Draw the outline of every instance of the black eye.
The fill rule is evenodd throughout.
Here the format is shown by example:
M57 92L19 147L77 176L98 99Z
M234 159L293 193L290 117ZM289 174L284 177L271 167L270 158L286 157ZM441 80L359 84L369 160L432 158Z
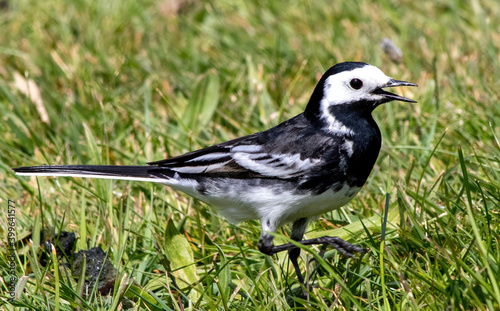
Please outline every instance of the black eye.
M350 86L354 89L358 90L359 89L363 86L363 82L359 79L355 78L350 81Z

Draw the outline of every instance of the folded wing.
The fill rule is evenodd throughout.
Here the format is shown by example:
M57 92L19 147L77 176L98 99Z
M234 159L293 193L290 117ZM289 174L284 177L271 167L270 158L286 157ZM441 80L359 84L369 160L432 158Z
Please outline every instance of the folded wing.
M179 173L192 174L196 174L217 175L229 177L242 177L277 178L286 179L299 177L319 163L320 159L301 159L300 154L289 154L269 153L265 151L262 145L250 144L237 144L235 145L218 145L176 157L148 164L166 168Z

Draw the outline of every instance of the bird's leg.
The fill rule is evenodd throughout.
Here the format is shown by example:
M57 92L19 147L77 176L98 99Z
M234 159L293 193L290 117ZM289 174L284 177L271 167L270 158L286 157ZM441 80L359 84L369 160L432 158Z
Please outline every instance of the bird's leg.
M292 226L291 235L291 239L298 242L302 240L304 234L307 227L308 222L308 218L302 218L295 221ZM300 248L295 247L288 250L289 259L292 263L296 272L297 277L300 283L305 287L304 279L300 270L297 259L300 255Z
M275 253L272 251L274 247L273 241L274 237L273 235L269 234L269 232L276 232L277 228L277 226L274 222L269 219L261 219L261 223L262 229L258 244L258 249L263 253L267 255L271 255Z
M289 244L293 246L285 249L280 249L279 251L275 251L276 246L274 246L273 241L274 237L270 234L263 231L261 234L258 244L258 249L263 253L270 256L280 251L289 250L289 258L293 265L297 275L299 282L304 286L304 280L298 265L297 259L300 254L300 249L296 247L290 243L283 245L287 245Z
M326 236L305 240L301 240L307 226L307 218L301 218L293 223L292 230L292 234L291 238L301 244L306 245L322 245L320 255L323 256L327 246L330 245L343 255L347 257L352 257L354 253L361 253L365 252L365 249L347 242L338 237ZM289 243L278 245L273 245L273 236L267 232L275 232L276 228L270 221L263 220L262 223L262 232L258 243L258 247L261 252L267 255L272 255L282 251L289 251L289 257L296 271L299 282L304 286L304 280L299 267L297 260L300 254L300 249L293 244Z
M301 240L307 225L307 218L301 218L293 223L292 232L292 239L303 245L323 245L319 254L324 254L327 246L330 245L343 255L347 257L352 257L354 253L361 253L365 252L365 249L347 242L336 236L326 236L305 240ZM272 255L282 251L289 251L289 255L292 262L297 259L300 254L300 249L293 244L289 243L278 245L273 245L273 236L267 232L276 232L277 226L270 221L266 220L262 220L262 232L258 243L258 247L261 252L267 255Z
M259 240L258 247L261 252L268 255L272 255L278 252L274 251L275 247L273 243L273 239L274 237L267 232L275 232L277 226L273 226L273 223L269 221L263 220L262 223L262 232ZM291 238L296 241L301 241L307 226L308 221L307 218L301 218L293 223L291 235ZM297 259L300 255L300 248L292 247L288 249L289 254L289 258L293 265L299 282L305 287L304 279L300 270Z

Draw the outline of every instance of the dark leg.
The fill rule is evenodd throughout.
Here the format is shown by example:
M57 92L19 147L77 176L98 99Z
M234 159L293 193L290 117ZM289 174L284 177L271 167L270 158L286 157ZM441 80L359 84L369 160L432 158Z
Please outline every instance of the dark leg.
M291 234L291 238L295 241L301 241L307 227L308 222L308 218L302 218L295 221L292 226ZM305 286L304 279L300 270L297 260L300 255L300 248L295 247L288 250L289 258L293 265L296 272L297 277L300 283Z
M307 218L301 218L293 223L292 232L292 239L303 245L323 245L321 251L323 254L329 244L343 255L347 257L352 257L354 253L363 253L365 249L347 242L338 237L326 236L305 240L301 240L307 225ZM272 255L279 252L288 250L291 258L297 259L300 254L300 250L294 244L290 243L275 246L273 243L273 236L267 232L276 232L276 227L271 221L262 221L262 232L259 240L258 247L261 252L268 255Z
M343 255L347 257L352 257L354 253L362 253L366 250L356 245L353 245L337 237L325 236L307 240L301 240L307 226L307 218L303 218L293 222L292 233L292 239L303 245L323 245L319 255L323 255L328 245L333 247ZM263 230L258 245L259 250L263 253L268 255L272 255L279 252L289 250L289 257L296 271L299 281L304 285L304 280L300 271L297 260L300 254L300 249L291 243L284 244L275 246L273 243L273 236L266 232L275 232L276 228L272 223L263 220L262 224Z

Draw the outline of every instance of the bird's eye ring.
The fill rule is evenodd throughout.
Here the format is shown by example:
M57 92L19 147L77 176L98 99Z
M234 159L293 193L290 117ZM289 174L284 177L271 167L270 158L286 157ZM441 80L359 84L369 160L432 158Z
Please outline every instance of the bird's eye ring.
M363 86L363 82L359 79L355 78L350 81L350 85L353 89L358 90Z

